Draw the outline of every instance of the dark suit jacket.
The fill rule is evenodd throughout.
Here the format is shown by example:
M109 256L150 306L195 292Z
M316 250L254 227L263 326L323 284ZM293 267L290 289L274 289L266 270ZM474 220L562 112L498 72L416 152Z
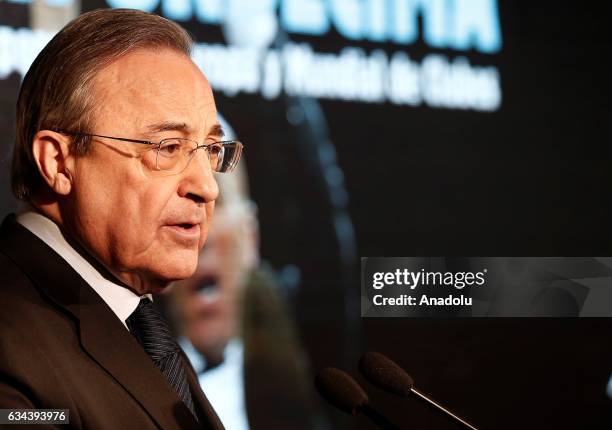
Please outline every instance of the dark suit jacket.
M200 421L198 423L135 339L101 298L61 257L29 231L17 223L14 216L8 216L0 228L0 408L69 408L70 426L74 428L101 429L223 429L222 425L200 388L192 368L188 369L188 379Z

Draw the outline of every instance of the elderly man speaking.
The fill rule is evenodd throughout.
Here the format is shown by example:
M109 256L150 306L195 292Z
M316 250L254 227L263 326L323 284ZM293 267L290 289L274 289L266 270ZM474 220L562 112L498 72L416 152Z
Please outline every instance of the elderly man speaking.
M242 146L238 141L223 141L211 87L189 56L192 40L182 28L161 17L132 10L99 10L82 15L59 32L36 59L24 79L17 106L17 129L12 168L12 184L15 195L26 202L30 210L6 217L0 229L0 409L67 409L70 427L94 429L161 429L223 428L199 387L195 375L151 301L151 295L162 291L170 282L190 277L197 267L199 252L205 242L218 191L213 172L230 172L240 158ZM20 423L36 423L21 415Z

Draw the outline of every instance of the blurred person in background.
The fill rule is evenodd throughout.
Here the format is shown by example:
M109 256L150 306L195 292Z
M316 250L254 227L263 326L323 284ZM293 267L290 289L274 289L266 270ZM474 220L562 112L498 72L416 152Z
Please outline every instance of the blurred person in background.
M232 429L302 429L327 428L315 412L312 379L307 370L307 361L303 353L285 301L273 272L266 264L261 262L258 249L259 239L255 205L249 200L246 174L242 164L231 176L217 176L221 196L217 201L215 220L212 224L206 246L201 252L197 269L192 278L174 284L170 292L169 309L176 323L182 346L199 375L199 380L213 406L226 427ZM229 129L224 125L227 134Z

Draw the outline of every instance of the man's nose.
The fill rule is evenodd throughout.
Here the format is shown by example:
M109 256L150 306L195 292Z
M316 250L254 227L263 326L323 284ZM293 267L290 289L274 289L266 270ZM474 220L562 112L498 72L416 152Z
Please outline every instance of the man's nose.
M179 189L179 194L183 197L188 197L200 203L207 203L213 201L218 197L219 191L218 185L214 177L208 154L206 148L199 148L193 155L187 167L182 173L183 177Z

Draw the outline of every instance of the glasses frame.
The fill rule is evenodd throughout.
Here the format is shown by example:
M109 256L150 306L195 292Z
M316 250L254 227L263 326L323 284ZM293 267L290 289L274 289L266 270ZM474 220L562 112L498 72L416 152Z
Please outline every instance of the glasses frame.
M160 149L164 142L171 140L178 139L195 143L195 147L192 152L194 155L197 150L204 148L210 160L210 152L208 148L219 144L224 148L227 146L237 144L241 155L244 146L241 142L237 140L215 141L209 144L203 144L191 139L179 137L172 137L163 139L158 142L152 141L110 136L95 134L69 131L61 129L52 129L52 131L59 133L73 136L96 137L104 138L131 143L143 144L153 146L156 150ZM239 156L238 160L225 171L220 172L213 169L213 172L222 173L231 173L234 169L240 160L241 156ZM183 170L175 173L178 174L186 169L193 156L190 156L188 161ZM165 170L157 168L160 172Z

